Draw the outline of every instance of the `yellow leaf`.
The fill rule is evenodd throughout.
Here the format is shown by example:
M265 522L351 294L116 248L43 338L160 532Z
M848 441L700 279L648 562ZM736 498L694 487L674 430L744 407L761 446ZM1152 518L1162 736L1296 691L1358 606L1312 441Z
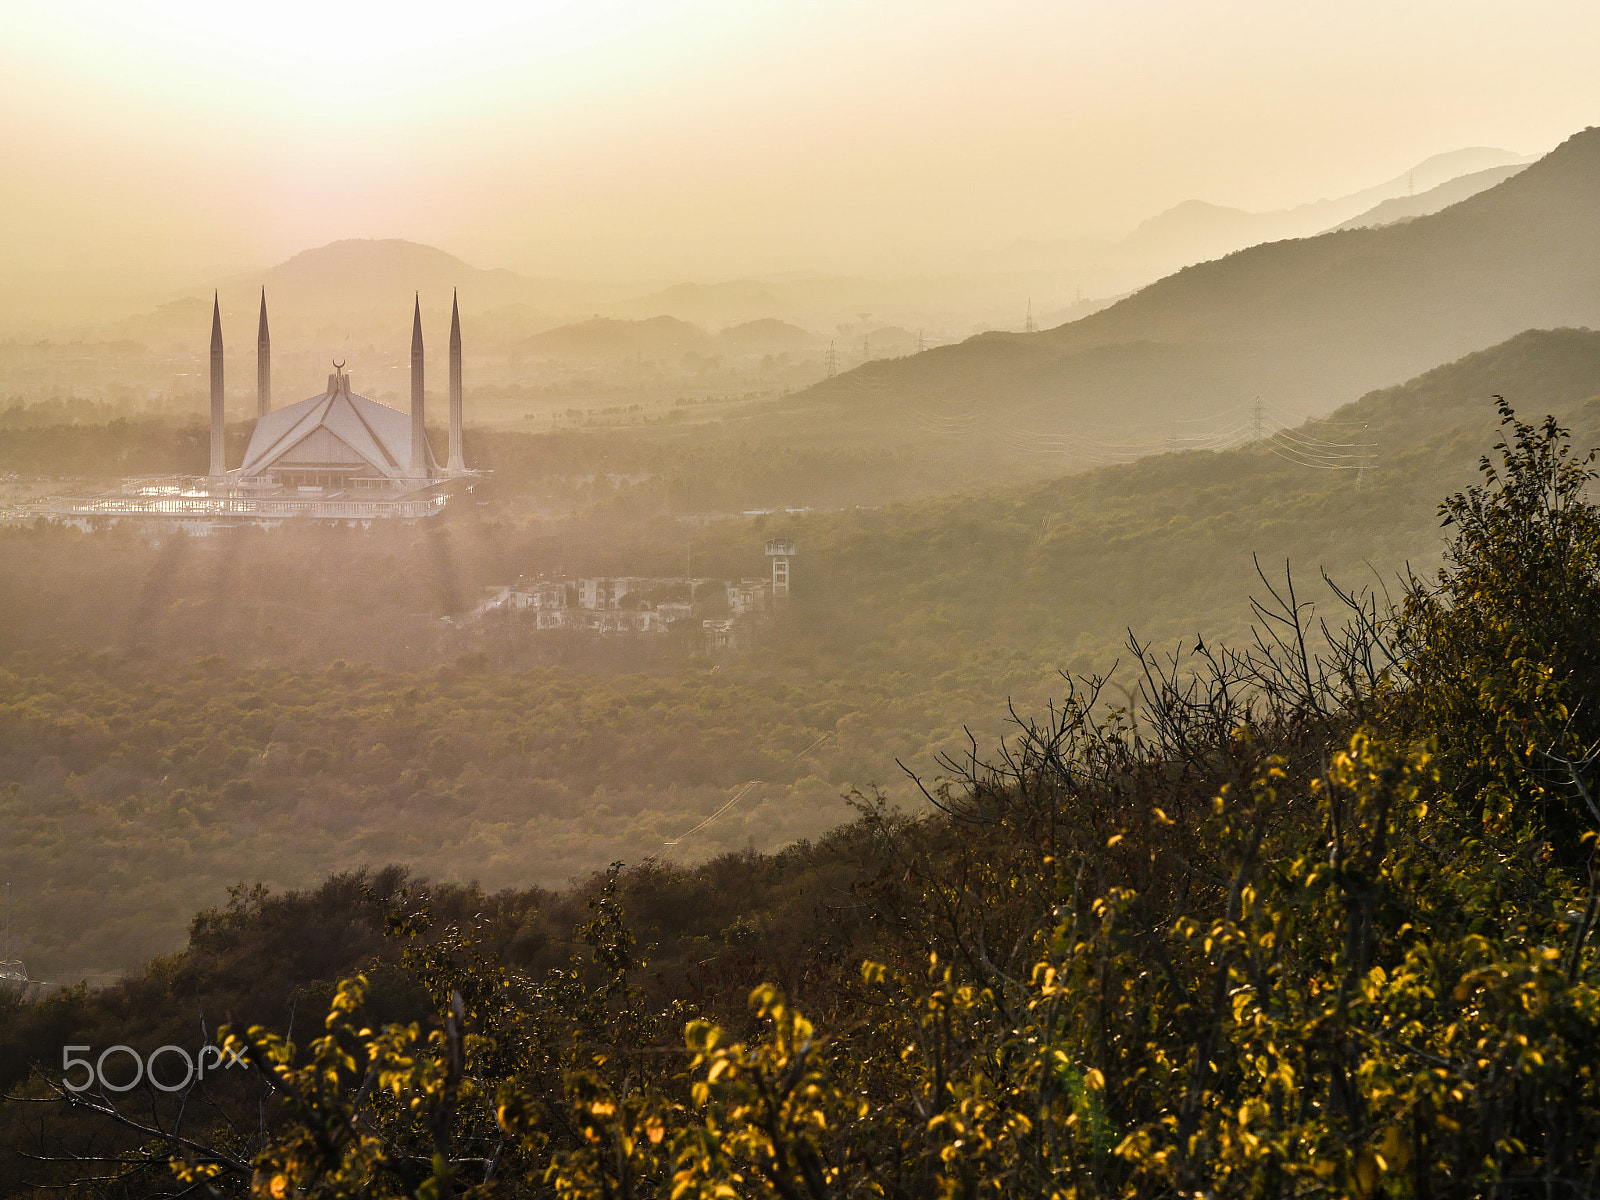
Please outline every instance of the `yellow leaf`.
M1381 1143L1381 1152L1383 1160L1397 1169L1404 1170L1410 1159L1410 1140L1404 1134L1400 1126L1396 1124L1389 1127Z
M1377 1185L1379 1167L1376 1157L1371 1151L1363 1149L1359 1155L1356 1164L1356 1182L1359 1193L1364 1196L1372 1195Z

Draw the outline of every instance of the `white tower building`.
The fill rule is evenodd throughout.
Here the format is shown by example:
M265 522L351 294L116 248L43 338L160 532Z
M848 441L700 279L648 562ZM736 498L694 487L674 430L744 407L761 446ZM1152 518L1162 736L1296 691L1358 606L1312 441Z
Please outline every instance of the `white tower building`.
M790 593L790 560L796 553L796 542L791 539L773 539L766 542L766 554L772 561L772 593L774 597L787 597Z

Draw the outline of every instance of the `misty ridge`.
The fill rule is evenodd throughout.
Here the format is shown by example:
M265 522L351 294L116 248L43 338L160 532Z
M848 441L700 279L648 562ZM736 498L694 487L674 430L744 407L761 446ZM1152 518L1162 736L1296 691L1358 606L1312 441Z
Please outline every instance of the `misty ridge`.
M1258 243L1310 236L1328 229L1378 226L1434 212L1507 179L1530 161L1508 151L1478 148L1434 156L1394 179L1338 199L1317 201L1277 213L1247 213L1194 200L1147 220L1120 242L1021 246L916 278L880 279L790 273L769 279L679 283L631 294L615 285L529 277L503 268L480 269L432 247L405 242L351 240L304 252L264 271L219 281L224 311L242 321L263 285L272 296L297 369L313 378L326 356L359 353L370 372L404 392L398 296L419 289L434 321L442 320L444 293L459 288L478 335L480 383L489 402L503 386L537 411L541 396L626 389L649 399L661 388L708 388L737 395L790 390L844 367L962 340L976 330L1051 326L1086 315L1169 272ZM16 277L12 293L27 302L0 317L15 332L0 347L0 390L38 385L92 388L134 408L176 411L191 400L177 385L200 370L177 366L196 351L192 331L205 303L199 291L164 298L126 283L101 294L128 294L121 308L90 300L82 279Z
M0 877L8 884L0 1010L0 1196L77 1183L104 1144L120 1172L97 1194L442 1195L1178 1195L1474 1196L1555 1179L1579 1195L1596 1180L1600 877L1593 868L1600 532L1587 453L1600 428L1600 130L1585 129L1535 161L1491 148L1441 154L1373 188L1270 213L1183 203L1113 241L1009 248L923 280L792 276L628 288L476 268L436 248L398 240L343 240L197 293L65 304L0 345ZM273 406L344 395L410 413L434 460L444 461L450 295L460 296L466 470L434 479L436 517L252 517L248 474L257 305L271 303ZM277 1090L223 1078L198 1117L165 1091L89 1108L57 1086L59 1045L187 1046L201 1011ZM125 519L143 487L217 509L204 521ZM277 1036L307 1018L329 1040L291 1052ZM342 483L316 483L285 504L345 503ZM206 361L213 303L224 339Z

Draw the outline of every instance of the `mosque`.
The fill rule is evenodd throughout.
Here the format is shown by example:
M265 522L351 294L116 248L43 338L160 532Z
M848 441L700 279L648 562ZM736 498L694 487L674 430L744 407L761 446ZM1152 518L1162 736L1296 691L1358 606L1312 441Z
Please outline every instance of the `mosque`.
M89 528L128 519L156 522L193 534L241 524L274 526L298 518L366 525L381 519L417 520L443 512L452 480L477 475L465 466L462 455L462 347L458 304L453 296L449 356L449 435L447 464L440 468L425 434L424 353L419 297L414 301L409 414L354 392L343 362L335 362L323 393L276 410L272 408L270 335L263 289L257 343L257 414L243 462L229 469L225 452L224 348L219 299L214 297L210 350L210 464L206 477L172 480L132 479L118 493L86 498L52 498L35 511L46 518Z

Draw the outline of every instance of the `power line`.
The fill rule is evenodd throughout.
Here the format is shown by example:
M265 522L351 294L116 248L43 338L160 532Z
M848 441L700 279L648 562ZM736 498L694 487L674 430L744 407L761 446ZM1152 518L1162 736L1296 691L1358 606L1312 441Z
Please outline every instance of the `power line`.
M667 847L676 846L709 824L737 803L754 788L759 785L761 781L757 780L748 782L739 789L732 798L691 829L677 838L663 843Z
M711 823L735 805L763 781L755 780L746 783L725 803L691 829L677 838L663 843L667 847L676 846ZM790 763L799 761L833 736L833 731L825 731L811 743L791 757Z

